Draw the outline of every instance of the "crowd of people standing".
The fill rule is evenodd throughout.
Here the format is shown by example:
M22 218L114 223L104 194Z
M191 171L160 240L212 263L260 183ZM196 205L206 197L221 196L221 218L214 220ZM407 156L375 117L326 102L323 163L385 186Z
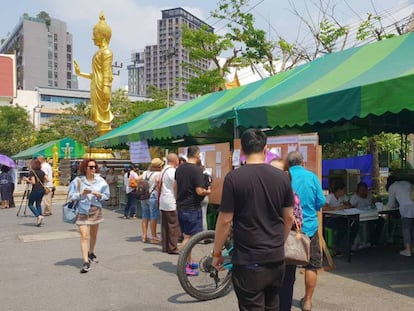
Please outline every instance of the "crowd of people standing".
M303 155L298 151L292 151L283 159L278 158L266 164L267 137L261 130L250 129L241 134L241 150L246 157L246 163L239 168L230 172L225 176L212 253L214 267L218 270L223 270L222 248L229 234L233 230L234 245L232 279L240 310L279 310L286 311L291 309L296 272L296 265L286 265L284 255L284 242L294 223L300 223L302 232L310 238L310 262L304 268L305 293L300 302L301 310L312 311L312 301L323 260L318 232L319 223L317 213L323 209L328 211L352 207L365 208L373 203L365 183L358 184L355 195L349 200L345 198L346 189L342 182L332 183L331 192L325 197L319 180L315 174L305 168ZM138 200L141 208L141 241L160 244L163 252L176 256L192 236L206 229L205 221L206 207L211 190L211 178L206 180L206 171L201 162L201 153L198 146L189 146L185 158L170 152L166 157L166 164L161 158L153 158L147 170L138 175L133 165L124 166L123 180L127 200L123 215L124 219L136 219ZM80 234L81 255L83 262L80 272L85 273L89 271L93 262L98 262L95 251L99 226L103 219L103 201L116 202L118 177L112 167L107 167L106 160L99 169L96 159L88 158L79 162L79 175L73 178L69 185L68 198L78 202L79 212L76 221ZM52 168L42 156L31 161L29 175L21 179L32 186L27 205L36 218L36 226L41 226L45 216L52 215L52 191L45 193L45 187L54 190ZM398 181L390 177L387 184L389 195L388 205L393 208L399 202L405 248L400 254L404 256L411 256L414 238L414 202L411 197L411 184L406 181ZM1 195L8 204L12 204L12 180L7 167L3 166L0 173ZM145 181L148 185L148 196L140 200L136 194L137 184ZM199 274L197 263L192 262L189 256L186 268L187 275L195 276ZM340 231L344 226L335 218L324 223ZM358 234L359 223L351 224L351 240ZM157 222L161 219L161 236L157 236ZM337 239L336 246L341 246L343 241ZM335 234L341 238L345 234Z

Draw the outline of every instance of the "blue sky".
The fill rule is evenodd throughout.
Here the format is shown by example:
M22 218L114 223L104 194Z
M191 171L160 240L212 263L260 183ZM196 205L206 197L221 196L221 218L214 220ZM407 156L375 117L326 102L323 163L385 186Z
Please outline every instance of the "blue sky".
M91 39L92 28L98 21L99 12L103 10L106 16L107 22L111 26L113 33L110 46L114 54L114 61L125 64L120 76L114 78L114 88L126 84L127 78L126 66L129 62L131 51L142 50L147 45L156 44L157 20L161 18L161 10L176 7L182 7L218 29L223 28L223 23L218 23L210 17L210 12L216 8L218 1L214 0L151 0L73 0L69 1L53 0L18 0L11 4L3 6L0 12L0 38L5 38L18 22L20 16L24 13L34 16L42 10L47 12L53 17L67 22L68 31L73 34L74 44L73 51L74 57L80 65L82 71L90 72L91 59L96 49ZM256 16L257 26L265 30L271 38L276 39L279 35L292 42L299 37L306 38L308 32L291 11L290 2L294 3L300 12L304 12L304 0L250 0L251 6L255 6L251 12ZM374 11L372 4L373 2L377 11L382 12L399 6L403 8L391 17L397 19L401 16L406 16L414 9L414 0L330 0L330 2L336 4L335 15L342 23L351 24L358 21L358 15L364 17L366 13ZM80 88L88 89L88 81L79 77ZM318 12L311 7L310 15L315 16ZM307 4L312 1L306 0Z

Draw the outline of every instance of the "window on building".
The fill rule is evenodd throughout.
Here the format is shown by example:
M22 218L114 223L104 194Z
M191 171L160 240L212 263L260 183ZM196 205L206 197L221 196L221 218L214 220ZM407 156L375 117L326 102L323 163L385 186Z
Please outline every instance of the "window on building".
M72 51L72 46L68 44L67 47L67 53L71 53Z
M67 88L71 88L71 81L67 81Z

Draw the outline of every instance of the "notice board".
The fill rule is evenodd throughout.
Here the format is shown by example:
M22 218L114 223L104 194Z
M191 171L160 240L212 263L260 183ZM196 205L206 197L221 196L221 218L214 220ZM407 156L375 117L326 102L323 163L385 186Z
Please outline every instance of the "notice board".
M211 194L209 196L209 203L214 204L221 204L222 188L223 182L226 175L232 168L231 164L231 160L230 143L218 143L220 144L199 145L201 156L202 163L212 176ZM180 147L178 150L179 155L187 155L187 147Z
M301 134L278 136L273 136L267 137L267 145L270 151L279 155L280 157L285 159L288 153L292 151L297 150L301 152L304 158L304 166L308 169L316 174L321 179L321 148L319 145L319 137L317 133L307 133L305 134ZM233 166L236 166L238 154L240 154L241 144L240 139L234 139Z

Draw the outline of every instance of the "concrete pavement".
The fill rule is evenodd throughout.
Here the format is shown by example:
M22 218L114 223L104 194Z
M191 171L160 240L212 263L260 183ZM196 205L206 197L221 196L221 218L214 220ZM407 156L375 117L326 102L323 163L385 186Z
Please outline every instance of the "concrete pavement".
M100 262L92 265L92 270L86 274L79 274L81 264L79 239L76 226L66 224L61 221L61 202L54 201L53 216L45 217L44 224L41 228L35 227L35 220L28 209L26 217L16 215L21 199L16 197L17 208L0 210L0 310L9 311L52 311L92 310L96 311L169 310L238 310L236 297L233 292L220 299L199 303L184 293L175 274L177 257L161 253L159 245L140 243L140 220L126 220L119 218L123 215L115 210L104 209L105 222L100 227L96 252ZM314 297L313 310L414 310L414 257L408 258L398 255L396 248L375 248L362 251L354 255L352 263L348 263L343 259L335 259L337 269L321 273ZM304 292L303 275L298 270L295 288L293 310L299 310L299 301Z

